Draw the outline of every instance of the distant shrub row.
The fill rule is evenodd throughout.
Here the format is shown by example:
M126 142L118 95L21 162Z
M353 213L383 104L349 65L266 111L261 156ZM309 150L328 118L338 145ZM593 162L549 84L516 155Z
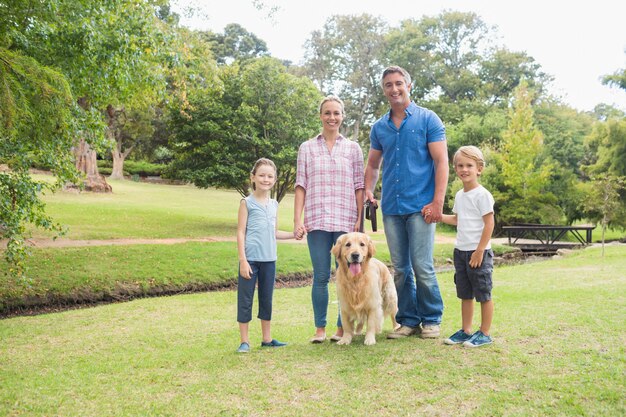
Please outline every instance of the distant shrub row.
M161 176L168 165L156 164L144 161L136 161L128 160L124 162L124 176L130 176L137 175L141 177L154 176ZM112 170L112 161L108 160L98 160L97 162L100 174L106 175L110 175Z

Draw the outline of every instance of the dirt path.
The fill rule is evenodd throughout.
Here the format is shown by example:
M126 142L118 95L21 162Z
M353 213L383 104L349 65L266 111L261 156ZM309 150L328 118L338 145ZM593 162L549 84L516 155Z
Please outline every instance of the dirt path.
M64 238L54 239L41 239L35 238L27 240L27 244L35 248L51 248L74 247L103 246L129 245L152 244L176 244L188 242L232 242L236 241L236 237L225 237L213 236L215 237L193 238L172 238L150 239L135 238L129 239L84 240L76 240ZM455 238L446 236L436 236L435 243L454 243ZM281 242L297 244L305 244L306 240L298 241L294 240L281 241ZM0 247L4 247L6 243L0 241Z
M49 239L28 239L27 242L30 246L37 248L50 248L73 247L100 246L134 245L147 244L176 244L188 242L208 242L235 241L235 238L221 237L207 237L203 238L160 238L156 239L144 238L128 238L116 239L94 240L77 240L61 238L55 240Z

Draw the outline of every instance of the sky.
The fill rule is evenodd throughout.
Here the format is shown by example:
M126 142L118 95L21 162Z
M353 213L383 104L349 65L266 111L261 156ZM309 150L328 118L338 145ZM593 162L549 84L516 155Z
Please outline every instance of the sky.
M626 1L612 0L579 1L571 0L530 0L513 2L505 0L345 0L323 1L288 0L263 0L266 5L278 7L270 19L268 13L254 7L255 0L173 0L176 12L190 6L201 12L190 18L183 16L180 24L195 29L223 32L225 24L237 23L266 42L272 57L289 60L296 64L302 63L304 44L313 30L321 30L328 18L334 15L359 15L365 13L382 18L391 26L398 26L400 21L408 18L419 19L423 16L435 16L446 10L474 12L489 26L496 26L497 44L515 52L524 51L538 62L544 71L554 77L550 92L572 107L582 111L590 111L599 103L612 104L626 112L626 91L601 84L601 77L626 68Z

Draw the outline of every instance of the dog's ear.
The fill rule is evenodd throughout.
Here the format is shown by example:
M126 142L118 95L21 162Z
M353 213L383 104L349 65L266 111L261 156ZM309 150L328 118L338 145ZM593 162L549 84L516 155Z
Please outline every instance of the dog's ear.
M336 259L339 259L341 254L341 249L343 245L344 237L345 239L346 234L339 236L335 244L331 249L331 253L335 256Z
M374 243L370 237L369 236L367 237L368 243L368 258L373 258L376 252Z

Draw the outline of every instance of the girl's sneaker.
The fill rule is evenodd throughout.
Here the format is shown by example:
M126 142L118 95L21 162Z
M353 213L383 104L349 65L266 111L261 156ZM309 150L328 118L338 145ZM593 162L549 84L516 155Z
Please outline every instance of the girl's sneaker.
M466 333L461 329L455 333L447 339L444 340L444 343L448 345L452 345L461 344L469 340L473 336Z
M489 344L493 342L492 338L490 336L486 335L481 331L479 330L472 335L470 339L463 343L463 346L473 348L483 346Z
M240 345L236 352L239 353L249 353L250 351L250 347L248 343L244 342L240 344Z

